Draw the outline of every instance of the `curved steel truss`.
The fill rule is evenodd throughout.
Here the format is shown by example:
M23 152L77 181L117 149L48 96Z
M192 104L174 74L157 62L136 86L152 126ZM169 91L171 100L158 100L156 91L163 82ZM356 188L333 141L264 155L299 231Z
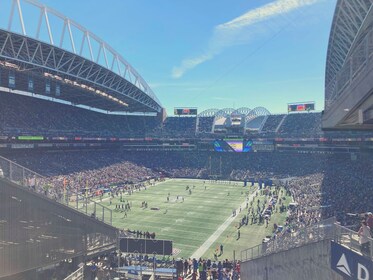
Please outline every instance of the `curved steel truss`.
M245 116L251 112L251 109L246 107L242 107L235 110L235 111L230 114L232 115L241 115Z
M212 109L208 109L202 112L197 116L200 117L216 117L217 119L223 117L228 117L232 115L240 115L246 118L246 120L250 120L258 116L265 116L270 115L270 113L266 108L262 107L257 107L253 109L252 109L245 107L240 107L242 108L235 109L231 108L217 109L216 108Z
M225 118L231 115L235 110L236 109L230 108L225 108L220 110L215 113L215 119L219 119L220 118L225 117Z
M246 122L247 122L260 116L265 116L270 115L270 113L266 108L262 107L256 107L250 111L246 116Z
M373 0L338 0L335 11L330 35L327 56L325 84L327 88L330 83L332 83L337 74L342 68L357 34L358 33L372 6Z
M214 117L215 115L219 110L220 109L212 108L214 109L209 109L205 110L198 114L198 117Z
M160 102L145 81L127 61L107 43L79 24L56 11L34 0L5 0L10 3L9 14L5 8L0 9L1 22L8 22L7 26L0 26L1 34L0 56L57 71L86 81L93 82L108 89L124 95L143 104L159 112L162 108ZM40 16L27 18L30 14L29 9L33 9ZM32 31L30 26L36 26L36 30ZM52 17L54 24L50 24ZM34 21L28 25L27 21ZM23 8L27 9L27 13L24 12Z

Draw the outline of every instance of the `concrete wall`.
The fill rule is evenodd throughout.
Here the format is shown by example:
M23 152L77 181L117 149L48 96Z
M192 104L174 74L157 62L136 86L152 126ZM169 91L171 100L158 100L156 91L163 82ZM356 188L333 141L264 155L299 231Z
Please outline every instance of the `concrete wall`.
M343 280L343 277L331 270L330 265L330 252L331 248L329 239L315 243L306 245L301 247L259 258L241 263L241 279L246 280L311 280L315 279L320 280Z

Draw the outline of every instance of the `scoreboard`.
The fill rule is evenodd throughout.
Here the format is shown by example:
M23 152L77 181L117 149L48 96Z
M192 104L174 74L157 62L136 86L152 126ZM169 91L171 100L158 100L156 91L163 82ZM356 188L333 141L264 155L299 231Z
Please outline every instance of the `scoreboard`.
M235 152L242 153L251 152L252 150L253 141L250 139L218 139L213 142L214 150L217 152Z
M302 102L297 103L289 103L288 106L288 112L295 112L310 111L314 111L315 109L315 103L313 102Z
M174 108L174 115L197 115L197 108Z

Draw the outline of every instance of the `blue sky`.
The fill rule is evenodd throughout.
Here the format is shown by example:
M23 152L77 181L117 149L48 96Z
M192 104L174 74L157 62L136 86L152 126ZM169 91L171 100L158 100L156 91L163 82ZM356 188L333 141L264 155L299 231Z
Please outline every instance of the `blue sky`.
M306 101L315 101L317 111L322 110L324 101L324 77L327 46L336 0L183 0L109 0L105 1L91 0L46 0L42 2L76 21L106 41L124 57L139 72L152 88L168 112L172 114L173 108L187 106L198 107L199 112L209 108L242 107L253 108L259 106L265 107L272 113L285 113L289 102Z

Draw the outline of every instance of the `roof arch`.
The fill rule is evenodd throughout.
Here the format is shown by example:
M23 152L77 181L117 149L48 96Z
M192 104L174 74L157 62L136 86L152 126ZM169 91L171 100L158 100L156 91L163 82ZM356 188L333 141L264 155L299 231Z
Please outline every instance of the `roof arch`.
M219 118L225 117L225 118L231 115L235 110L236 109L230 108L225 108L220 110L215 113L215 117L218 119Z
M250 122L248 121L255 119L257 117L261 116L265 116L270 115L270 113L266 108L262 107L255 107L255 108L251 110L249 114L246 115L246 122Z
M198 117L214 117L217 119L219 119L223 117L227 118L233 115L240 115L244 117L248 121L253 119L259 116L266 116L271 114L266 108L262 107L256 107L253 109L251 109L247 107L243 107L236 109L232 108L228 108L220 109L214 108L205 110L198 114Z
M230 114L234 115L235 114L240 115L244 115L244 116L248 115L251 111L251 109L247 107L242 107L235 110L235 111Z
M49 64L68 66L69 70L74 69L77 78L81 78L77 73L83 72L86 75L81 79L88 80L87 75L90 77L96 73L100 73L99 66L111 72L101 77L94 77L94 79L103 81L111 88L124 88L129 95L128 97L140 103L153 108L159 112L162 107L160 102L149 86L139 73L116 51L107 43L99 37L81 25L57 11L35 0L7 0L10 4L10 12L5 8L0 9L0 15L3 24L0 23L0 28L9 33L4 45L10 40L17 41L24 40L19 43L18 49L13 48L12 52L16 57L3 57L21 60L30 63L31 61L25 61L25 57L29 56L32 61L34 63L38 62L42 66L46 67L50 60L54 60ZM29 45L38 44L36 52L30 54ZM143 101L147 98L142 95L150 96L151 101ZM126 79L126 84L118 80L118 78ZM21 34L23 37L14 35ZM23 57L18 56L23 53ZM10 45L13 47L13 41ZM116 74L117 78L112 75ZM119 93L123 94L124 90ZM27 10L23 10L24 6ZM7 26L1 26L7 24Z
M203 111L200 113L199 113L197 117L214 117L215 115L219 110L220 109L214 108L210 109L208 109Z
M269 110L264 107L263 107L259 106L261 107L256 107L250 112L254 112L257 116L269 115L271 114Z

